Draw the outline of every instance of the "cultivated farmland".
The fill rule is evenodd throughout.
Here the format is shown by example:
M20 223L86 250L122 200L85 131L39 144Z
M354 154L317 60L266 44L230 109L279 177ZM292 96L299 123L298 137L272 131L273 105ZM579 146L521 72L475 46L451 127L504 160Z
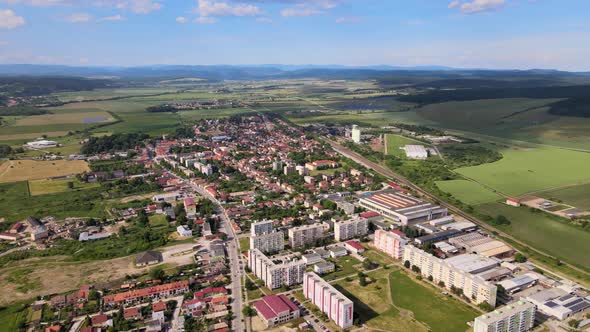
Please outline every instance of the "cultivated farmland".
M57 179L55 180L33 180L29 181L29 189L32 196L40 195L51 194L69 191L74 191L97 187L100 185L97 183L85 183L81 182L76 179ZM73 184L73 188L71 190L68 186L69 181Z
M55 124L82 124L99 123L112 122L113 120L112 116L106 112L96 111L98 112L85 112L67 113L49 114L29 116L16 120L15 126L39 126Z
M564 188L545 191L540 192L534 194L544 198L563 202L570 205L574 206L579 209L586 210L590 210L590 184L582 184L584 185L573 186Z
M405 156L405 152L400 148L406 145L418 144L419 145L426 145L422 142L418 141L400 135L390 134L386 134L386 140L387 154L396 156L401 157Z
M475 182L466 180L451 180L447 181L438 181L436 184L440 190L449 193L464 203L471 205L475 205L484 203L493 202L499 200L501 196Z
M12 160L0 165L0 182L13 182L31 180L44 179L63 176L79 174L90 170L86 162L77 160L73 161L64 160L46 161L22 160Z

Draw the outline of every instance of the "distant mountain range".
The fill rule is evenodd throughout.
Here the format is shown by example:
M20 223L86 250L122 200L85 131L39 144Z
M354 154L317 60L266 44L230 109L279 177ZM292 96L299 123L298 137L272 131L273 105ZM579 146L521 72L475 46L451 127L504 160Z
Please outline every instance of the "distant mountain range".
M269 64L245 66L219 65L206 66L202 65L160 65L128 67L47 65L22 64L0 64L0 76L67 76L92 77L143 78L172 78L195 77L213 80L222 80L226 79L239 80L281 79L296 78L347 79L385 79L394 77L421 78L416 82L432 79L469 79L473 78L514 79L547 79L579 77L590 77L590 73L580 73L538 69L532 70L498 70L476 69L463 69L440 66L401 67L384 65L372 66L311 65L291 65Z

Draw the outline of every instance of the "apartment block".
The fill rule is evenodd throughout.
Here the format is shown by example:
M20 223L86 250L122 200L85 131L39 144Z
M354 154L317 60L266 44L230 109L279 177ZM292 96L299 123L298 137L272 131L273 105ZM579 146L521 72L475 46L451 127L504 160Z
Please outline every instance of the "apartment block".
M304 296L308 299L315 305L339 326L343 329L350 328L353 324L353 317L354 305L352 301L346 297L327 282L315 273L309 272L304 274L303 289Z
M409 261L412 266L417 266L420 270L422 276L426 278L432 276L434 282L438 283L442 281L447 289L455 288L462 290L464 295L472 300L477 304L486 302L493 306L496 304L496 299L497 287L479 276L460 269L452 264L436 257L420 249L410 245L406 245L404 249L403 261Z
M273 221L271 220L264 220L266 221L261 221L254 223L251 224L251 236L257 236L259 235L271 233L273 230Z
M323 238L324 226L320 224L313 224L309 225L306 225L290 228L288 232L289 242L291 248L299 248L315 244L319 240Z
M334 235L336 241L345 241L354 238L363 236L368 233L368 219L356 216L354 218L347 220L334 222Z
M266 234L262 234L257 236L250 236L250 249L257 249L266 254L281 252L284 248L284 233L279 231Z
M395 259L401 259L403 256L403 249L407 244L407 240L402 232L396 230L392 231L388 231L381 229L375 230L374 245L375 247L389 256Z
M536 306L530 302L524 301L520 301L498 309L494 311L483 315L476 318L474 324L474 332L522 332L531 330L534 326L536 310Z
M272 259L268 257L258 249L251 249L248 254L248 266L255 275L262 280L269 289L276 289L285 286L290 286L302 283L306 265L303 260L290 260L286 258L274 258Z

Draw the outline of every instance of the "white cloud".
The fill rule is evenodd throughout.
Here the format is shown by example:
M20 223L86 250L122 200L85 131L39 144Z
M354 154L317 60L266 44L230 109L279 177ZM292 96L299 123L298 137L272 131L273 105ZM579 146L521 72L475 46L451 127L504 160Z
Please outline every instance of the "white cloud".
M197 17L194 21L195 23L204 24L212 24L217 22L217 19L216 19L212 17L204 16L200 16L202 17Z
M129 10L135 13L140 14L147 14L153 11L161 10L162 5L158 2L151 0L127 0L125 1L119 1L116 5L117 8Z
M260 8L254 5L246 4L237 4L233 5L225 2L214 1L208 0L198 0L198 11L201 17L214 16L257 16L261 14Z
M175 19L177 23L179 23L183 24L188 22L189 20L188 18L184 17L180 16L182 17L178 17Z
M456 0L451 2L448 6L448 8L453 9L458 9L464 14L473 14L492 11L497 10L501 8L506 4L506 0L470 0L462 2Z
M84 23L89 22L93 20L93 18L90 14L84 13L75 13L70 15L65 18L66 21L72 23Z
M300 7L291 8L287 8L281 11L281 16L286 17L303 17L319 15L323 13L324 12L315 8L314 8L303 6L298 6Z
M362 22L362 19L359 17L340 17L336 19L336 23L343 24L347 24L358 23Z
M98 19L98 21L124 21L125 19L126 18L121 15L112 15L114 16L109 16Z
M256 18L257 23L258 22L265 23L271 23L274 21L271 18L267 17L258 17L260 18Z
M16 28L25 24L25 20L22 16L18 16L13 10L7 9L5 10L0 10L0 29L12 29Z
M5 0L1 2L3 2L11 5L20 4L24 4L39 7L46 7L58 5L64 5L70 3L70 1L68 0Z

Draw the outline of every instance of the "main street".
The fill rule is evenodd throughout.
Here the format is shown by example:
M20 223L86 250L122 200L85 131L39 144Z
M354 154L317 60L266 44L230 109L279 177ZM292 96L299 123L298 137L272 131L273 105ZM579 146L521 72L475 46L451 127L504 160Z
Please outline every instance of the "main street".
M476 224L480 227L490 232L494 232L503 237L528 248L542 255L549 257L554 257L550 254L532 247L490 225L467 213L461 209L440 199L411 182L404 177L394 172L390 169L384 166L369 160L365 157L343 146L337 142L329 139L325 139L332 147L335 151L346 157L351 159L359 164L372 170L387 178L392 179L401 184L405 185L421 195L437 203L446 208L451 212L468 220ZM542 267L540 268L560 277L567 280L572 278L561 275L553 270L548 270ZM570 264L561 263L581 273L588 274L583 270L578 268Z

